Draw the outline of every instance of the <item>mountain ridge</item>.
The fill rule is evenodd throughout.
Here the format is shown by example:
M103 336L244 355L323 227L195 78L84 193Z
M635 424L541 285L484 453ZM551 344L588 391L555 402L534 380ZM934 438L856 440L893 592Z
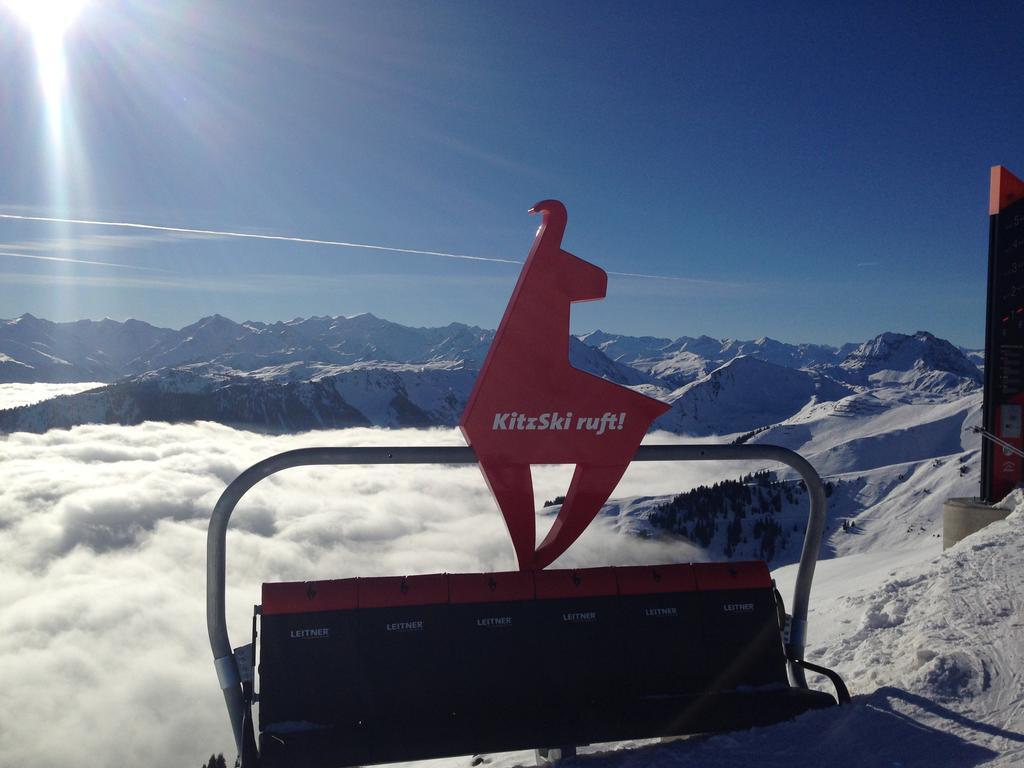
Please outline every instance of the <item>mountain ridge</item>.
M238 426L284 431L349 426L453 426L457 422L495 332L459 323L417 329L370 315L298 318L288 321L239 323L215 313L178 330L162 329L137 320L55 323L28 315L0 323L0 383L102 381L106 387L0 412L0 431L38 431L84 423L136 423L146 420L186 421L208 419ZM732 339L633 337L597 331L569 338L571 365L669 403L673 408L654 425L672 432L697 435L740 433L786 421L809 408L868 393L887 392L886 397L941 399L970 393L981 386L979 366L955 346L924 331L912 335L887 332L858 345L787 344L764 336L750 341Z

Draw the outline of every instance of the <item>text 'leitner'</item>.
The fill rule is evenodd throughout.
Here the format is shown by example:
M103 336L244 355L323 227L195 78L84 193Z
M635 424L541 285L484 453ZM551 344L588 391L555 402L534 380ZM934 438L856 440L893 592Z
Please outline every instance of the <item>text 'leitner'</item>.
M599 436L607 432L624 429L626 412L617 413L607 412L600 416L575 416L571 411L564 414L557 412L548 412L532 415L514 411L494 414L491 431L565 431L592 432Z

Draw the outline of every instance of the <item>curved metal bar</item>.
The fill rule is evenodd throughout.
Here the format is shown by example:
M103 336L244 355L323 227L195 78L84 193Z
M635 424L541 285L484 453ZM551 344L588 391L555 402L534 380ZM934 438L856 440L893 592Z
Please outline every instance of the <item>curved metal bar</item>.
M225 587L227 526L234 508L247 491L263 479L288 468L319 465L426 464L470 464L478 462L475 452L470 447L340 447L299 449L271 456L248 468L227 486L215 505L208 530L207 553L207 618L208 632L219 680L224 694L238 752L242 753L244 698L226 625ZM792 627L786 656L794 660L803 660L810 589L826 518L826 497L819 475L805 459L793 451L776 445L642 445L633 457L633 461L688 461L711 460L734 461L774 461L788 465L802 477L810 493L810 509L792 603ZM803 667L791 661L790 673L796 685L807 688Z

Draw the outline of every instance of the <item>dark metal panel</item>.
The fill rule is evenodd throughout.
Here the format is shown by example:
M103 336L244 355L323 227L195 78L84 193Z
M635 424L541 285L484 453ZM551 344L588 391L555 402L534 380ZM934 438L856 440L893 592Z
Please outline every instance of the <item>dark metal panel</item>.
M457 725L468 740L461 753L474 754L523 748L523 744L531 746L544 725L537 703L550 690L538 667L539 656L546 652L545 641L537 629L533 596L528 599L502 602L454 603L449 608L451 653L455 661L451 670Z
M288 766L302 763L323 765L323 754L342 747L347 760L358 764L369 760L368 741L362 718L367 705L357 683L362 650L359 646L355 611L331 611L294 614L263 615L261 622L260 665L260 729L262 733L262 751L272 765L271 753L281 755Z
M708 656L708 662L716 677L710 686L713 691L732 691L739 688L772 685L788 685L776 603L772 588L743 588L700 590L701 619L700 623Z
M448 609L447 603L439 605L405 605L377 608L359 608L357 616L360 655L358 665L359 688L365 705L365 719L371 762L376 763L421 759L448 754L455 739L454 716L455 710L449 671L457 664L451 653Z

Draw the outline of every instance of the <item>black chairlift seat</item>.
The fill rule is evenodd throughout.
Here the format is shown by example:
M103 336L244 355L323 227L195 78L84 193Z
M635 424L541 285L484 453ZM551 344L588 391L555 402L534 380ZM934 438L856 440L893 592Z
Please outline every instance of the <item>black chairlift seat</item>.
M770 724L837 703L831 695L806 688L805 668L831 678L841 704L850 698L838 674L803 660L809 594L825 519L826 496L818 474L802 457L785 448L758 444L641 446L633 461L778 461L792 467L808 486L810 508L789 620L764 562L649 566L351 579L264 585L259 618L259 695L255 695L255 645L232 649L226 625L226 533L233 509L246 492L264 478L290 467L332 464L472 464L477 459L470 447L308 448L271 456L247 469L225 488L211 516L207 547L207 623L214 662L243 768L327 768L509 750L555 748L608 741L738 729ZM258 725L253 718L253 703L258 703Z
M744 562L373 578L264 585L260 614L259 764L268 768L330 768L510 750L738 729L770 724L837 703L830 694L789 686L775 589L764 562Z

